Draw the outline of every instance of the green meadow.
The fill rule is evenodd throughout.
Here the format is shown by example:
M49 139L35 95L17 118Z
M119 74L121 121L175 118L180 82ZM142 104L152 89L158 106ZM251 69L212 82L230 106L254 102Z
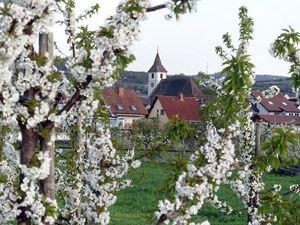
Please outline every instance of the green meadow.
M154 212L157 208L158 201L166 198L170 194L166 192L164 187L166 183L171 176L174 169L165 163L152 162L143 163L138 170L133 173L128 175L133 181L133 187L120 191L117 195L118 198L116 204L110 208L111 218L110 225L144 225L155 224L156 220L155 219ZM226 215L208 204L204 208L200 210L199 215L194 218L194 220L200 222L207 219L213 225L222 225L226 224L235 225L241 225L246 224L246 213L242 210L243 206L241 202L229 188L225 186L222 186L218 193L219 199L227 202L237 212L230 215ZM276 183L282 185L283 191L288 189L289 185L297 183L300 183L300 176L283 176L274 174L270 174L265 178L266 184L266 190Z

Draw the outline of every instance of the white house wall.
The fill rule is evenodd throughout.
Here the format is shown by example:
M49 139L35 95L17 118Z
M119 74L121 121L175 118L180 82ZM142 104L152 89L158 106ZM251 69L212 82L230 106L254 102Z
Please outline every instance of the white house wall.
M145 118L145 115L124 115L118 114L117 117L114 122L115 126L118 125L122 126L123 127L130 126L132 125L134 121L144 118Z
M161 124L162 125L163 125L169 121L169 119L166 114L166 112L164 112L164 115L161 115L161 110L164 110L159 100L160 99L157 99L154 105L149 114L149 118L158 118Z

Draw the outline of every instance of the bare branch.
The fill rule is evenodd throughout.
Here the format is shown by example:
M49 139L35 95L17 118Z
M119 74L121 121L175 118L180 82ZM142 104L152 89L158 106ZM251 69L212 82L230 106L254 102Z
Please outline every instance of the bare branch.
M165 221L169 219L175 215L177 213L178 209L176 211L175 207L175 205L173 210L168 212L169 213L163 214L161 215L156 225L163 225ZM179 198L181 202L185 202L187 198L185 197L179 197ZM183 206L181 205L179 208L180 208Z
M146 12L153 12L158 10L163 9L167 7L166 4L161 4L159 5L155 5L157 6L150 7L146 9ZM173 0L174 4L178 4L176 3L181 1L183 0Z
M80 97L81 89L83 89L87 88L89 84L90 84L92 80L92 76L90 75L88 75L86 81L80 85L80 88L77 88L74 94L71 98L66 104L58 113L58 115L62 114L64 111L68 112L75 104L79 99Z
M171 211L166 214L162 214L159 219L156 225L163 225L166 220L167 220L174 215L175 215L176 211L177 210L172 210L174 211Z
M146 12L152 12L162 9L166 8L166 4L162 4L158 5L155 6L151 7L150 7L146 9Z

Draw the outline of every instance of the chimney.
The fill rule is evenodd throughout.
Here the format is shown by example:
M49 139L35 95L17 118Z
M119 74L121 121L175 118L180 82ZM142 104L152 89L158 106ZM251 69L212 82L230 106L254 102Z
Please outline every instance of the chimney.
M118 93L120 96L124 96L124 87L119 87L118 89Z
M182 101L183 101L183 93L181 92L179 92L179 100Z

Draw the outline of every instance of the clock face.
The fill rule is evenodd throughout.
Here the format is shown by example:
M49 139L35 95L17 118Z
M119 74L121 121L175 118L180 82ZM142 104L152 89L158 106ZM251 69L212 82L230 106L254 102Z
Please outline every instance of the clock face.
M154 83L151 83L151 87L154 87Z

